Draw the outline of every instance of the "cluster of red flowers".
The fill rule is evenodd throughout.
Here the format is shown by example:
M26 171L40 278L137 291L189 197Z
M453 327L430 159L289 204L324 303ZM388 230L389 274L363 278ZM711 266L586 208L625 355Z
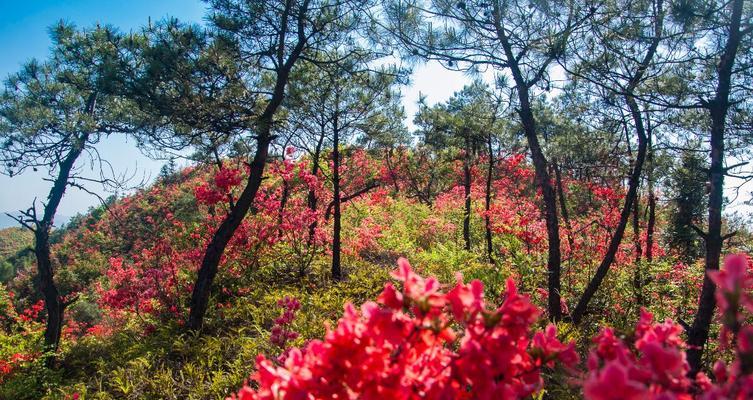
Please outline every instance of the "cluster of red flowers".
M231 168L222 168L215 174L214 179L215 184L217 188L226 193L231 189L236 186L240 184L241 180L241 175L240 170Z
M298 300L286 296L285 298L278 301L278 306L283 309L283 314L274 321L274 325L271 330L270 342L284 350L288 341L298 339L299 334L291 329L291 325L295 317L295 313L300 309L300 304Z
M625 399L674 398L679 394L688 395L692 382L687 376L689 368L685 360L684 343L680 337L683 328L669 321L662 323L653 323L653 315L643 310L636 328L634 346L641 356L637 358L624 342L616 337L612 329L605 327L594 340L595 346L590 353L587 364L589 370L588 377L584 384L584 395L591 400L613 399L615 393L619 393Z
M39 356L36 354L29 354L15 353L7 360L0 360L0 383L2 383L5 378L12 374L16 370L18 366L26 362L32 361Z
M404 283L401 292L388 283L379 297L379 304L371 302L363 304L359 313L351 303L346 305L344 315L334 329L329 329L323 341L313 340L303 349L290 349L284 364L279 365L261 355L257 360L258 370L253 377L260 388L245 387L237 394L239 399L294 399L313 398L406 399L429 398L457 399L470 398L511 398L529 396L542 388L541 368L552 366L557 359L566 365L573 365L578 359L572 345L565 345L557 340L554 325L535 335L530 329L540 312L525 295L519 294L513 282L509 280L501 307L488 308L483 296L483 284L477 280L465 285L461 279L451 291L443 293L437 280L422 278L415 274L406 260L402 258L393 277ZM462 334L454 328L461 327Z
M38 321L40 312L44 309L44 300L39 300L28 308L24 310L18 315L18 319L23 322Z
M753 327L745 324L744 310L753 313L753 276L750 263L744 255L734 255L727 257L723 270L708 272L717 287L717 296L722 322L721 346L728 346L730 336L734 336L736 345L734 362L729 366L719 359L714 368L714 382L701 372L694 381L687 377L690 368L685 358L685 343L681 338L682 328L668 320L663 323L653 323L653 316L644 310L636 328L634 346L636 352L632 351L625 342L617 338L611 329L605 328L594 340L596 346L590 353L587 365L589 370L588 376L584 383L584 394L588 400L614 399L615 393L620 393L621 399L690 399L696 397L709 400L726 399L753 399Z
M233 399L319 399L323 398L364 399L459 399L524 398L543 388L542 368L553 368L557 362L575 375L573 368L579 361L573 345L559 342L554 324L534 333L531 328L540 313L527 296L519 294L512 280L508 281L501 306L489 309L485 301L483 284L478 280L465 285L459 275L455 287L445 294L435 278L424 279L416 274L404 258L392 276L404 284L400 292L389 282L376 302L365 303L359 312L349 303L335 329L329 329L323 341L313 340L303 349L291 348L281 363L258 356L257 371L251 378L258 383L258 390L246 385ZM736 358L730 367L719 360L714 369L714 382L701 372L695 380L688 377L689 366L685 358L686 345L681 338L682 328L670 321L655 323L651 313L643 310L631 341L619 339L611 328L604 328L595 339L586 364L588 371L584 378L572 380L582 385L584 397L590 400L613 399L618 394L620 399L747 399L753 396L753 327L744 324L746 311L753 314L753 275L750 271L750 262L743 256L729 256L722 271L710 273L718 288L717 298L726 332L722 337L722 345L728 345L730 334L735 336ZM454 328L462 327L462 334Z
M216 204L227 198L227 195L231 189L240 184L242 178L240 170L231 168L222 168L214 175L214 188L207 183L204 183L198 186L194 190L194 195L200 203L210 205Z
M709 276L717 286L716 297L722 324L722 331L720 337L720 346L727 349L733 341L734 345L735 359L729 366L722 360L717 361L713 369L716 385L711 385L708 379L703 376L699 377L700 384L706 393L705 398L714 400L731 398L738 399L748 399L753 398L753 326L746 323L753 315L753 281L752 262L744 255L731 255L726 258L723 270L709 272Z

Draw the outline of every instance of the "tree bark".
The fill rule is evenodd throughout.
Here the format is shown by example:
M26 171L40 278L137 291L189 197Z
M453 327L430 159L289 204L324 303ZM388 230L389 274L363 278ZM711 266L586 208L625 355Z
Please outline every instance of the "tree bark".
M251 164L247 182L238 200L215 232L205 251L192 292L189 315L185 328L190 331L197 331L202 328L213 281L223 254L232 237L251 207L262 180L270 144L273 139L271 132L275 114L283 102L291 71L307 44L308 39L302 30L304 24L303 19L308 9L308 2L304 2L298 14L298 38L289 55L285 57L287 22L291 14L291 4L287 3L281 17L279 40L277 44L276 59L277 65L275 82L269 102L256 122L257 147Z
M245 217L252 205L257 192L261 184L271 140L270 130L272 121L262 121L259 128L260 133L254 158L250 166L250 173L245 187L237 201L214 234L205 252L192 293L189 315L186 325L187 330L200 330L203 325L203 320L207 309L212 283L218 271L218 267L224 252L233 235Z
M464 180L463 182L464 186L464 202L463 229L464 249L469 252L471 248L470 231L471 201L471 152L470 133L468 129L464 129L465 150L463 166Z
M653 259L653 251L654 237L656 218L656 201L653 183L653 150L651 142L651 135L649 132L649 146L647 158L648 164L647 178L648 202L648 217L646 233L646 248L645 252L646 260L650 263Z
M323 143L326 135L324 124L322 124L321 131L312 159L312 164L311 174L315 176L318 174L320 157ZM309 209L313 212L317 211L318 199L314 190L310 189L307 196L307 201ZM309 225L309 229L307 243L307 247L311 247L318 223L318 219L316 219Z
M61 337L65 306L54 281L54 271L52 267L49 236L54 222L54 218L67 188L75 162L82 153L88 141L90 132L84 132L79 136L74 138L68 153L59 165L59 170L48 195L42 219L38 220L34 209L33 214L34 234L35 238L34 251L37 262L37 269L40 288L44 301L47 314L47 318L44 336L44 348L46 355L45 363L49 368L54 364L55 358L54 354L58 349ZM87 99L85 112L91 116L95 112L98 93L94 91Z
M633 289L634 289L636 297L636 302L639 307L643 305L643 300L642 291L643 281L641 267L641 261L643 253L640 235L640 197L636 196L633 208L632 219L632 224L635 256L634 263Z
M588 304L597 291L608 272L619 248L630 214L633 204L636 199L643 166L646 156L648 144L648 139L640 108L634 96L634 92L643 78L650 65L662 39L663 25L664 20L663 1L658 0L656 4L656 19L654 27L654 33L651 44L625 89L623 96L630 112L638 138L638 150L629 181L629 186L617 228L611 239L606 253L571 315L572 320L575 324L579 324L586 312Z
M496 34L505 54L514 81L519 103L518 112L531 154L535 172L535 180L537 187L541 190L543 199L543 211L546 222L548 242L547 269L548 311L550 320L557 321L561 319L561 300L560 289L561 259L559 229L555 192L548 171L548 163L538 139L536 123L530 101L529 88L536 82L529 82L524 76L521 70L509 39L500 23L502 17L500 7L495 4L494 10L496 25Z
M632 218L632 225L634 244L634 261L636 264L640 262L643 254L643 250L640 235L640 196L636 195L636 198L634 202Z
M724 139L726 124L726 119L730 105L731 82L735 60L742 38L740 27L744 0L733 0L731 14L729 35L717 67L718 80L714 98L706 104L711 116L709 182L710 188L708 214L708 231L705 236L706 251L705 260L705 271L715 271L719 269L723 241L721 233L722 227L723 192L725 170L724 165ZM695 376L701 367L704 347L708 339L710 325L716 305L715 296L715 286L707 274L705 274L697 311L688 334L688 343L687 358L690 365L690 376Z
M333 228L332 257L331 271L333 279L337 281L342 280L341 259L341 209L340 186L340 178L339 169L340 165L339 142L339 94L336 88L335 99L335 113L333 117L333 150L332 154L333 162L333 194L334 210L333 215L334 219Z
M201 329L208 306L210 291L225 249L250 209L261 184L268 156L269 147L273 137L271 132L274 116L282 103L291 70L306 44L305 40L299 40L284 63L278 60L281 65L278 70L274 88L269 102L262 113L258 118L256 123L257 147L252 161L246 185L238 199L213 235L205 251L192 292L189 315L186 324L186 329L190 331L197 331Z
M55 358L54 354L58 349L61 337L65 306L54 281L54 271L52 267L49 236L54 222L54 218L66 190L74 164L82 152L89 137L89 133L84 133L76 139L78 143L73 143L69 152L60 164L60 169L47 198L42 219L34 221L35 228L34 232L35 238L34 251L36 258L39 283L47 314L47 318L44 336L44 344L45 352L52 353L47 355L45 362L48 367L53 365ZM89 100L88 108L93 111L94 105L94 95Z
M606 253L603 258L594 275L577 304L571 316L574 323L579 324L585 314L588 304L597 291L608 272L615 258L625 231L632 209L636 197L647 149L647 140L644 127L639 109L637 103L633 97L628 95L625 99L632 114L638 136L638 147L636 159L629 181L629 187L617 227L611 239Z
M492 194L492 185L494 173L495 159L493 152L492 136L490 132L487 137L488 143L487 141L488 163L485 193L485 219L486 241L486 249L488 259L491 264L495 264L493 245L493 239L491 225L491 218L489 214L491 206Z
M565 196L560 168L557 162L553 163L553 167L555 174L557 196L559 199L560 208L562 216L567 232L567 238L570 252L567 259L572 259L575 248L575 244L573 236L572 227L570 220ZM572 289L572 267L570 262L567 268L567 281L568 291Z

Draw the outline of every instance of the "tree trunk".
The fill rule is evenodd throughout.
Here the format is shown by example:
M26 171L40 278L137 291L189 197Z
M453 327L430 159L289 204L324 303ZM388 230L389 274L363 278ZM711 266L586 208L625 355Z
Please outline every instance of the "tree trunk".
M278 45L278 68L274 87L269 102L262 113L256 121L257 148L250 166L249 176L245 187L238 200L215 232L205 251L192 292L189 315L185 328L190 331L196 331L202 329L204 317L206 313L211 287L223 254L233 235L252 206L256 194L261 184L268 155L269 146L273 138L271 132L275 114L282 104L291 69L300 56L306 44L306 38L301 38L291 50L287 58L283 59L285 43L282 39ZM284 14L284 19L288 17L290 9L286 7ZM300 13L305 14L307 7L303 7ZM284 38L285 33L284 28L280 36Z
M332 154L333 160L333 193L334 211L333 215L334 219L333 229L332 258L331 272L334 280L338 281L342 279L341 260L341 209L340 186L340 178L339 169L340 165L339 142L339 94L336 90L335 97L335 113L333 117L333 150Z
M640 232L640 197L636 196L633 208L632 223L634 246L635 253L634 266L633 287L636 297L636 302L639 307L643 305L642 287L643 281L641 266L641 260L643 252L641 243Z
M597 291L603 280L606 276L616 256L618 250L632 210L633 204L637 197L637 192L647 149L647 139L639 108L635 100L632 96L626 95L626 101L630 109L638 136L638 149L636 158L632 172L629 181L629 186L617 228L610 241L608 249L596 271L594 276L589 283L574 310L572 314L572 319L575 324L579 324L586 312L588 304Z
M485 219L486 241L486 248L488 260L491 264L495 264L493 245L493 239L491 225L491 219L489 214L491 206L492 194L492 185L494 172L495 160L493 149L492 136L490 132L488 136L488 163L485 193Z
M471 203L471 158L470 133L467 128L464 130L465 146L465 150L463 166L464 178L464 193L465 199L463 225L463 229L464 249L469 252L471 248L470 231Z
M654 152L652 143L653 139L652 129L650 125L650 120L648 120L648 138L647 161L647 180L648 202L648 213L646 235L646 247L645 254L647 262L650 263L653 261L653 253L654 235L656 219L656 200L654 192Z
M636 198L634 202L632 218L632 226L634 242L634 261L637 265L642 259L643 251L640 234L640 196L636 195Z
M512 45L500 22L502 17L500 8L498 4L494 3L495 29L513 78L518 96L519 104L518 112L531 154L535 172L535 180L537 187L541 190L543 199L543 211L546 222L548 241L547 276L548 296L548 311L550 320L557 321L561 319L560 277L561 271L561 261L559 229L555 192L551 182L547 167L548 163L540 145L537 134L536 122L531 108L529 89L535 82L529 82L524 76L518 63L519 58L513 53Z
M734 0L731 4L732 9L729 34L717 68L718 80L715 96L707 105L710 112L711 122L709 183L710 187L708 217L708 231L705 236L706 251L705 260L705 271L715 271L719 269L723 241L721 233L722 227L723 194L724 176L724 138L727 114L730 106L729 101L734 62L742 39L740 28L744 0ZM715 286L707 274L705 274L697 311L688 334L688 343L687 358L691 368L689 376L694 376L701 368L703 351L708 338L710 325L715 307Z
M521 106L520 114L533 160L537 185L542 192L548 239L548 258L547 265L549 298L548 299L548 310L551 320L558 321L561 317L560 283L561 261L559 227L555 192L547 168L548 164L538 141L534 117L527 99L527 89L524 102L526 106Z
M653 261L653 250L656 215L656 201L653 184L653 149L649 147L648 160L649 165L648 176L648 217L646 233L646 249L645 254L647 262ZM651 146L651 136L649 136L649 146Z
M572 227L570 221L563 185L561 173L558 163L554 162L553 167L555 175L557 194L559 200L560 208L562 216L567 232L567 238L570 252L567 259L572 259L575 248L575 244L572 232ZM570 262L567 267L567 279L568 291L572 290L572 267Z
M648 144L648 140L640 109L634 96L634 92L640 83L649 67L663 37L663 23L664 19L663 0L658 0L656 4L656 21L654 27L654 33L651 44L630 80L624 92L624 98L630 112L638 138L638 149L636 158L630 178L628 191L617 228L610 241L609 246L605 255L571 315L573 321L576 325L581 321L586 312L588 304L598 289L601 283L606 276L614 260L619 247L630 215L631 209L636 198L643 166L646 156Z
M186 325L187 330L199 330L203 325L203 320L206 313L211 287L218 270L219 263L228 244L239 226L252 206L255 196L261 184L271 140L270 130L271 121L262 121L259 128L260 133L254 158L250 166L249 176L245 187L234 206L215 232L205 252L192 293L189 315Z
M322 124L321 131L312 159L312 165L311 174L316 176L319 170L319 164L322 147L326 133L324 124ZM308 193L307 200L309 209L313 212L317 210L318 199L314 190L310 189ZM316 219L309 225L309 229L307 243L307 247L311 247L318 222Z
M60 343L65 306L54 281L54 271L52 267L49 235L53 225L55 215L66 190L74 164L83 151L89 136L88 132L75 139L79 143L73 143L70 151L60 165L60 169L47 198L47 202L44 207L44 213L41 221L37 220L35 214L34 229L35 240L34 251L37 262L37 269L40 288L44 301L47 314L46 328L44 334L44 348L47 353L45 363L49 368L54 364L55 358L54 354L57 350ZM87 107L88 112L93 112L96 95L91 95Z

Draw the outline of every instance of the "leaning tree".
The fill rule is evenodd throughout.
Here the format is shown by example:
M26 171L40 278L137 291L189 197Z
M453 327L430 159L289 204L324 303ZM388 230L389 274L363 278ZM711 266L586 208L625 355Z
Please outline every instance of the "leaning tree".
M62 295L55 283L50 248L50 236L57 212L67 188L73 187L95 194L89 185L96 182L107 184L117 183L114 177L106 177L101 167L95 176L84 170L82 161L87 158L92 165L104 166L95 146L110 135L128 132L133 114L128 102L111 94L117 56L111 40L117 35L109 28L100 27L90 30L77 30L74 26L61 23L52 29L53 48L50 59L43 62L32 60L7 79L0 101L0 158L4 165L4 173L12 177L33 170L46 172L51 186L46 200L39 205L35 202L16 217L17 221L35 234L34 252L36 257L39 288L47 311L47 318L44 336L45 351L54 353L59 346L65 308L73 301ZM51 354L47 359L49 365L55 359Z
M211 0L210 20L214 34L231 43L238 52L234 62L240 63L242 70L249 76L259 76L257 89L261 96L259 109L244 116L253 124L246 134L253 146L253 156L249 163L249 175L240 194L212 236L205 251L192 292L189 316L185 328L196 331L202 327L213 283L223 254L233 235L251 208L262 181L270 147L274 140L278 114L281 109L293 71L302 61L309 60L315 63L314 56L341 43L340 39L347 40L351 38L349 34L360 29L373 3L368 0L347 0L341 1L311 0L261 1Z

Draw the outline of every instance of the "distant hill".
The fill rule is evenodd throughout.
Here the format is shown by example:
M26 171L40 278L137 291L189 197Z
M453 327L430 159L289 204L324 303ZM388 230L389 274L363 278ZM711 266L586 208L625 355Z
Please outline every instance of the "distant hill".
M11 228L0 229L0 261L15 254L19 251L33 244L33 235L29 230L15 227L9 227Z

